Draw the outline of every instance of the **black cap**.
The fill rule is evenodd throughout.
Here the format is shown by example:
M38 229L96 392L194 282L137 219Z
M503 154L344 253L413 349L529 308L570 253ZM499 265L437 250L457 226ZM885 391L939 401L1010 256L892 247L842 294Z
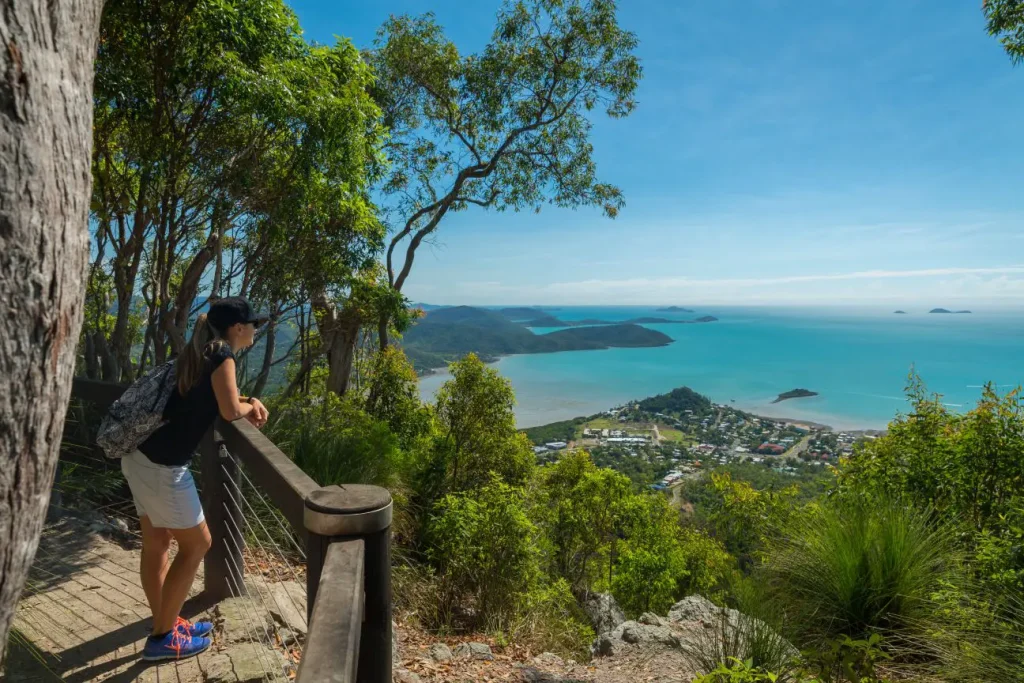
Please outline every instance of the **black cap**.
M216 301L211 305L207 315L208 322L219 332L223 333L234 324L241 323L252 323L259 326L267 321L266 316L258 316L248 301L243 297L227 297Z

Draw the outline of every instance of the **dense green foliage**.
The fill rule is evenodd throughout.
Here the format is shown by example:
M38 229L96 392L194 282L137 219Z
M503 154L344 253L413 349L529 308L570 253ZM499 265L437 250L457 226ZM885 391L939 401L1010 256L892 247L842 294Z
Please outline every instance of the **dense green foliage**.
M975 409L962 414L950 412L938 396L929 396L921 380L913 376L907 390L914 412L892 421L888 435L867 443L838 470L841 489L846 495L870 499L898 499L922 509L928 509L962 528L961 545L971 557L971 566L981 579L1008 590L1024 591L1024 468L1024 401L1017 390L1001 396L989 385L984 388L982 397Z
M114 0L105 4L95 75L93 185L90 226L93 248L80 358L85 375L123 382L181 350L197 303L226 294L246 294L258 300L275 319L301 306L311 290L345 291L356 272L369 266L382 246L385 231L366 195L381 166L381 112L368 92L373 76L349 41L314 47L303 40L295 15L281 0L244 0L144 4ZM270 354L254 363L264 385L276 358Z
M305 395L274 404L273 422L267 428L267 435L319 484L364 483L395 487L405 464L399 438L391 431L387 422L373 417L361 408L352 397L340 397L328 391L314 395Z
M569 442L575 438L578 427L594 417L582 417L529 428L523 430L527 437L533 444L540 445L552 442Z
M662 413L667 415L678 416L682 414L687 410L691 410L696 416L705 415L711 411L712 405L708 398L686 387L680 387L666 394L647 398L638 402L638 406L642 411L650 413Z

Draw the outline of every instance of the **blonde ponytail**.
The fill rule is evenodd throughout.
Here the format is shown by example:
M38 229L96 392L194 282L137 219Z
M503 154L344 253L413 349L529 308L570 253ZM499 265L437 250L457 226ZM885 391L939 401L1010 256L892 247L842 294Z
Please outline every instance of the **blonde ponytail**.
M220 336L217 330L208 322L206 313L198 315L190 341L181 352L177 360L176 374L179 394L185 396L188 392L200 379L204 362L207 356L218 349L226 343Z

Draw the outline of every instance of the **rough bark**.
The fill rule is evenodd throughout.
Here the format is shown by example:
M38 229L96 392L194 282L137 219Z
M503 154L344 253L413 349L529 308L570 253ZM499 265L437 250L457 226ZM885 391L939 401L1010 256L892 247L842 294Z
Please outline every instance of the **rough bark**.
M347 392L351 377L361 318L357 311L347 308L340 310L323 292L311 298L311 304L321 341L321 350L328 358L328 367L327 390L342 396Z
M91 181L90 177L93 69L102 4L100 0L0 0L0 319L3 331L0 335L0 655L1 659L17 601L36 551L46 511L74 371L75 349L81 327L88 255L87 226Z

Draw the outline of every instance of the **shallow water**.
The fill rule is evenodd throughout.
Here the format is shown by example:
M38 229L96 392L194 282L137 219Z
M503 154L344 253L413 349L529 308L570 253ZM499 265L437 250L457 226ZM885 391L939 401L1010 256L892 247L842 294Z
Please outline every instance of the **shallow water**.
M568 307L544 309L552 315L566 321L594 318L615 321L648 316L682 320L710 314L719 322L693 325L663 324L647 325L675 339L668 347L511 356L498 361L494 366L513 383L518 398L517 419L522 427L592 414L629 401L687 385L715 400L760 414L811 420L842 428L882 428L899 411L908 407L902 392L913 366L932 390L941 393L952 408L968 408L979 398L983 382L993 381L1005 392L1024 381L1024 310L976 310L971 315L934 314L906 309L909 315L894 315L891 310L851 308L835 309L716 307L693 307L694 314L658 312L655 307ZM818 392L820 396L771 403L779 393L798 387ZM421 393L429 400L447 375L443 373L421 379Z

